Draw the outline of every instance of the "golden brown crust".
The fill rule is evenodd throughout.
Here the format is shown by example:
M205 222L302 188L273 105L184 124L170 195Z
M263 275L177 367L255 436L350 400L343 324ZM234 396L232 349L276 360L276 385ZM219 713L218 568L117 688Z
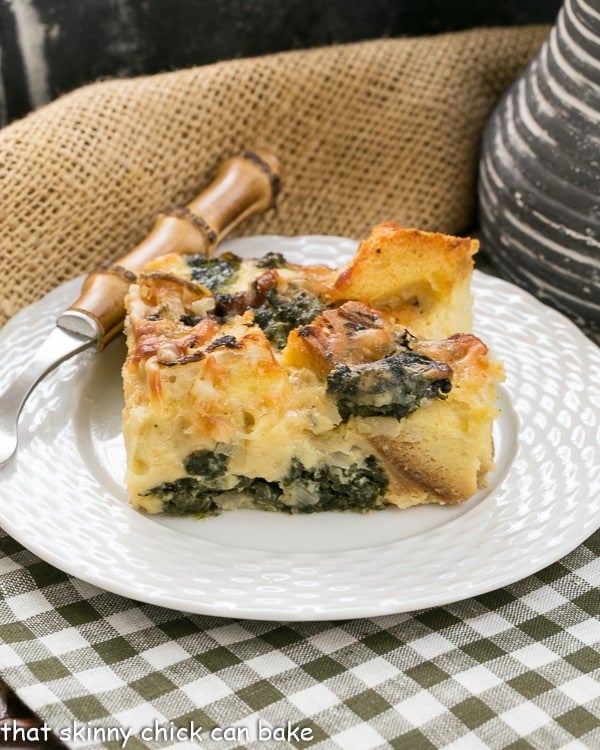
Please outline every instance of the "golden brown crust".
M332 296L339 301L353 299L381 310L383 314L423 335L442 337L458 331L469 331L471 324L468 285L473 266L472 256L477 252L479 245L476 240L404 228L392 221L374 227L369 236L361 243L354 259L339 275L332 291ZM445 307L445 314L439 315Z
M336 308L326 310L309 324L295 329L291 332L283 356L286 364L297 367L308 367L323 377L336 365L341 363L354 364L377 360L391 353L394 349L393 330L391 325L383 319L378 311L361 303L351 301L343 304Z
M455 483L446 481L422 460L422 456L418 450L416 462L411 451L397 439L392 439L381 436L374 436L369 439L375 453L382 462L390 480L390 485L388 491L388 500L399 507L410 507L414 505L434 502L444 504L460 502L460 493L457 489Z

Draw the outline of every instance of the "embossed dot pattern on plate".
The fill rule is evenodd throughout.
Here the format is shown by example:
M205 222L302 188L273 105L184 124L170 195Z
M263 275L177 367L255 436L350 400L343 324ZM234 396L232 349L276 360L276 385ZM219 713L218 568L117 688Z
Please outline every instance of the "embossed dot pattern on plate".
M404 511L388 510L366 517L326 513L303 518L249 511L228 514L201 522L185 518L186 528L156 521L129 508L122 478L122 440L118 426L119 400L118 369L123 347L96 354L84 353L64 363L38 386L26 406L20 424L21 442L16 458L0 469L0 524L16 539L40 557L87 582L135 599L185 611L235 617L289 620L334 619L373 616L445 604L510 584L567 554L600 526L600 462L599 458L600 352L570 321L511 284L476 272L473 279L476 330L506 366L507 380L502 392L503 413L497 425L498 470L492 475L490 486L458 509L424 507ZM4 388L50 330L55 316L75 298L81 279L63 285L13 318L0 332L0 389ZM231 241L226 247L248 257L280 249L291 261L340 265L354 254L355 241L333 237L258 237Z

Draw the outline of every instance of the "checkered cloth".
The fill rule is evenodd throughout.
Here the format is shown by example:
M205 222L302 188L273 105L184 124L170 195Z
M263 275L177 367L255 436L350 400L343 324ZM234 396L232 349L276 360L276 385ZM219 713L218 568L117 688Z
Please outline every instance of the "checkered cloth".
M68 747L122 748L127 734L126 748L296 748L359 750L400 747L406 750L500 748L600 748L600 532L559 562L514 585L452 606L381 618L325 623L287 623L240 621L191 615L138 603L104 591L65 574L41 561L0 531L0 675ZM277 727L275 739L266 738Z

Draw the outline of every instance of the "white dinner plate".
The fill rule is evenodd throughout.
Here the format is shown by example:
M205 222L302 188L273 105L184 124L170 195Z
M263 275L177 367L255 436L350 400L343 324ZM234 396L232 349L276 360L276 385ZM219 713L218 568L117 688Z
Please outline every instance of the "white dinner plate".
M329 513L293 516L259 511L237 511L202 520L148 516L129 507L123 480L125 461L120 422L122 403L120 371L125 346L119 341L99 354L85 352L66 362L42 381L28 400L21 418L19 452L0 471L0 525L26 548L62 570L105 589L140 601L194 613L273 620L326 620L375 616L446 604L507 585L537 571L574 549L600 526L600 479L599 475L600 351L567 319L509 283L476 271L473 279L476 331L505 364L507 380L500 390L501 413L494 430L497 467L487 487L462 505L388 509L370 515ZM81 279L63 285L19 313L0 332L0 391L4 388L52 328L55 316L78 295ZM257 257L268 251L282 251L292 261L339 265L352 256L357 243L344 237L251 237L226 243L228 248L245 257Z

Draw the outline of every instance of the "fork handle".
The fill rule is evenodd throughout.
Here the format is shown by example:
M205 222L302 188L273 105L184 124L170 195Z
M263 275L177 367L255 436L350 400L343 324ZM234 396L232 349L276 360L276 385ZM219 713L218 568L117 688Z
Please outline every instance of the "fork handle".
M135 282L138 271L147 262L166 253L201 254L209 256L222 239L243 220L274 205L280 185L281 167L278 157L267 151L247 151L228 159L222 164L214 180L188 205L168 209L159 216L147 237L129 252L117 260L104 264L87 276L80 296L58 320L58 325L66 330L94 338L100 350L121 332L125 315L124 298L131 283Z

